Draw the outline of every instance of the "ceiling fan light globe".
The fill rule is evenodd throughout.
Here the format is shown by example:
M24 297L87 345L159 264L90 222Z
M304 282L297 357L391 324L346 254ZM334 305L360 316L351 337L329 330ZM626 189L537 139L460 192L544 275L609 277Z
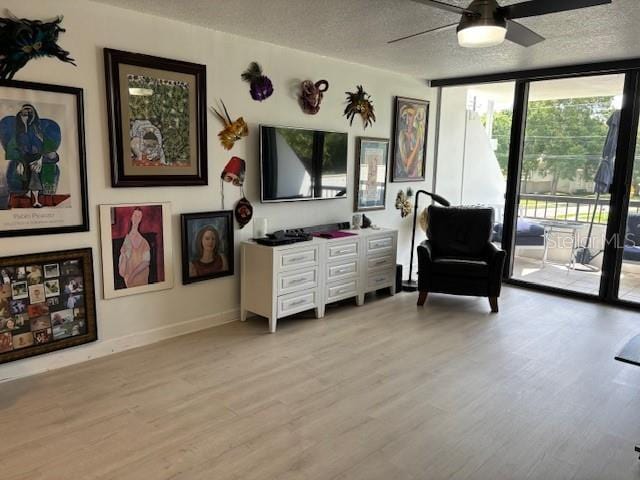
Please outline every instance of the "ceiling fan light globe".
M458 42L461 47L470 48L481 48L499 45L504 42L507 30L506 27L497 25L476 25L460 29L457 32Z

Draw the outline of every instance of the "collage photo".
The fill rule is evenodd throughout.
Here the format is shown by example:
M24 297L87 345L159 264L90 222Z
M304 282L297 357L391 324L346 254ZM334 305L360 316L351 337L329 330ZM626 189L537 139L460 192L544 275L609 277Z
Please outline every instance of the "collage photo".
M69 338L86 334L87 330L84 301L84 285L82 267L79 260L66 260L61 262L32 264L21 266L5 266L0 269L0 354L46 344Z

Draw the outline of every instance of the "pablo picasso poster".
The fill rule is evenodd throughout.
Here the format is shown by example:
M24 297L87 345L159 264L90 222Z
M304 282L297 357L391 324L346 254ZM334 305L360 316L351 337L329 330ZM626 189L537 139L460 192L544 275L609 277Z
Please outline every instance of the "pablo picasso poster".
M207 185L206 138L206 119L205 66L144 55L105 49L112 159L112 185L116 187L139 186Z
M0 81L0 236L14 236L88 231L82 89L15 81Z

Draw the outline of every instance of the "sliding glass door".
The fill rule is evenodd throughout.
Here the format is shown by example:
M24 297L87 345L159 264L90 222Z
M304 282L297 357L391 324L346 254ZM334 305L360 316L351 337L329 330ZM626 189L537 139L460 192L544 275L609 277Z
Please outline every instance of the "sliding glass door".
M534 81L529 86L520 169L520 180L515 241L513 252L513 278L554 288L596 295L600 292L601 270L610 205L610 187L613 177L621 105L625 74L614 74Z

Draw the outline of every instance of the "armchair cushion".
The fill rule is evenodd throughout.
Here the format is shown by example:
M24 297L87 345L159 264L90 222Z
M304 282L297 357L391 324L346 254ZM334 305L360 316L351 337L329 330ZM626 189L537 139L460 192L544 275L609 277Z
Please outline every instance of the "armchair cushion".
M431 266L431 271L433 274L447 276L472 277L482 278L488 276L489 268L488 261L469 258L438 257L433 262Z
M428 207L428 227L427 234L433 248L433 254L436 256L477 258L481 257L491 239L493 226L493 208L447 207L432 205Z

